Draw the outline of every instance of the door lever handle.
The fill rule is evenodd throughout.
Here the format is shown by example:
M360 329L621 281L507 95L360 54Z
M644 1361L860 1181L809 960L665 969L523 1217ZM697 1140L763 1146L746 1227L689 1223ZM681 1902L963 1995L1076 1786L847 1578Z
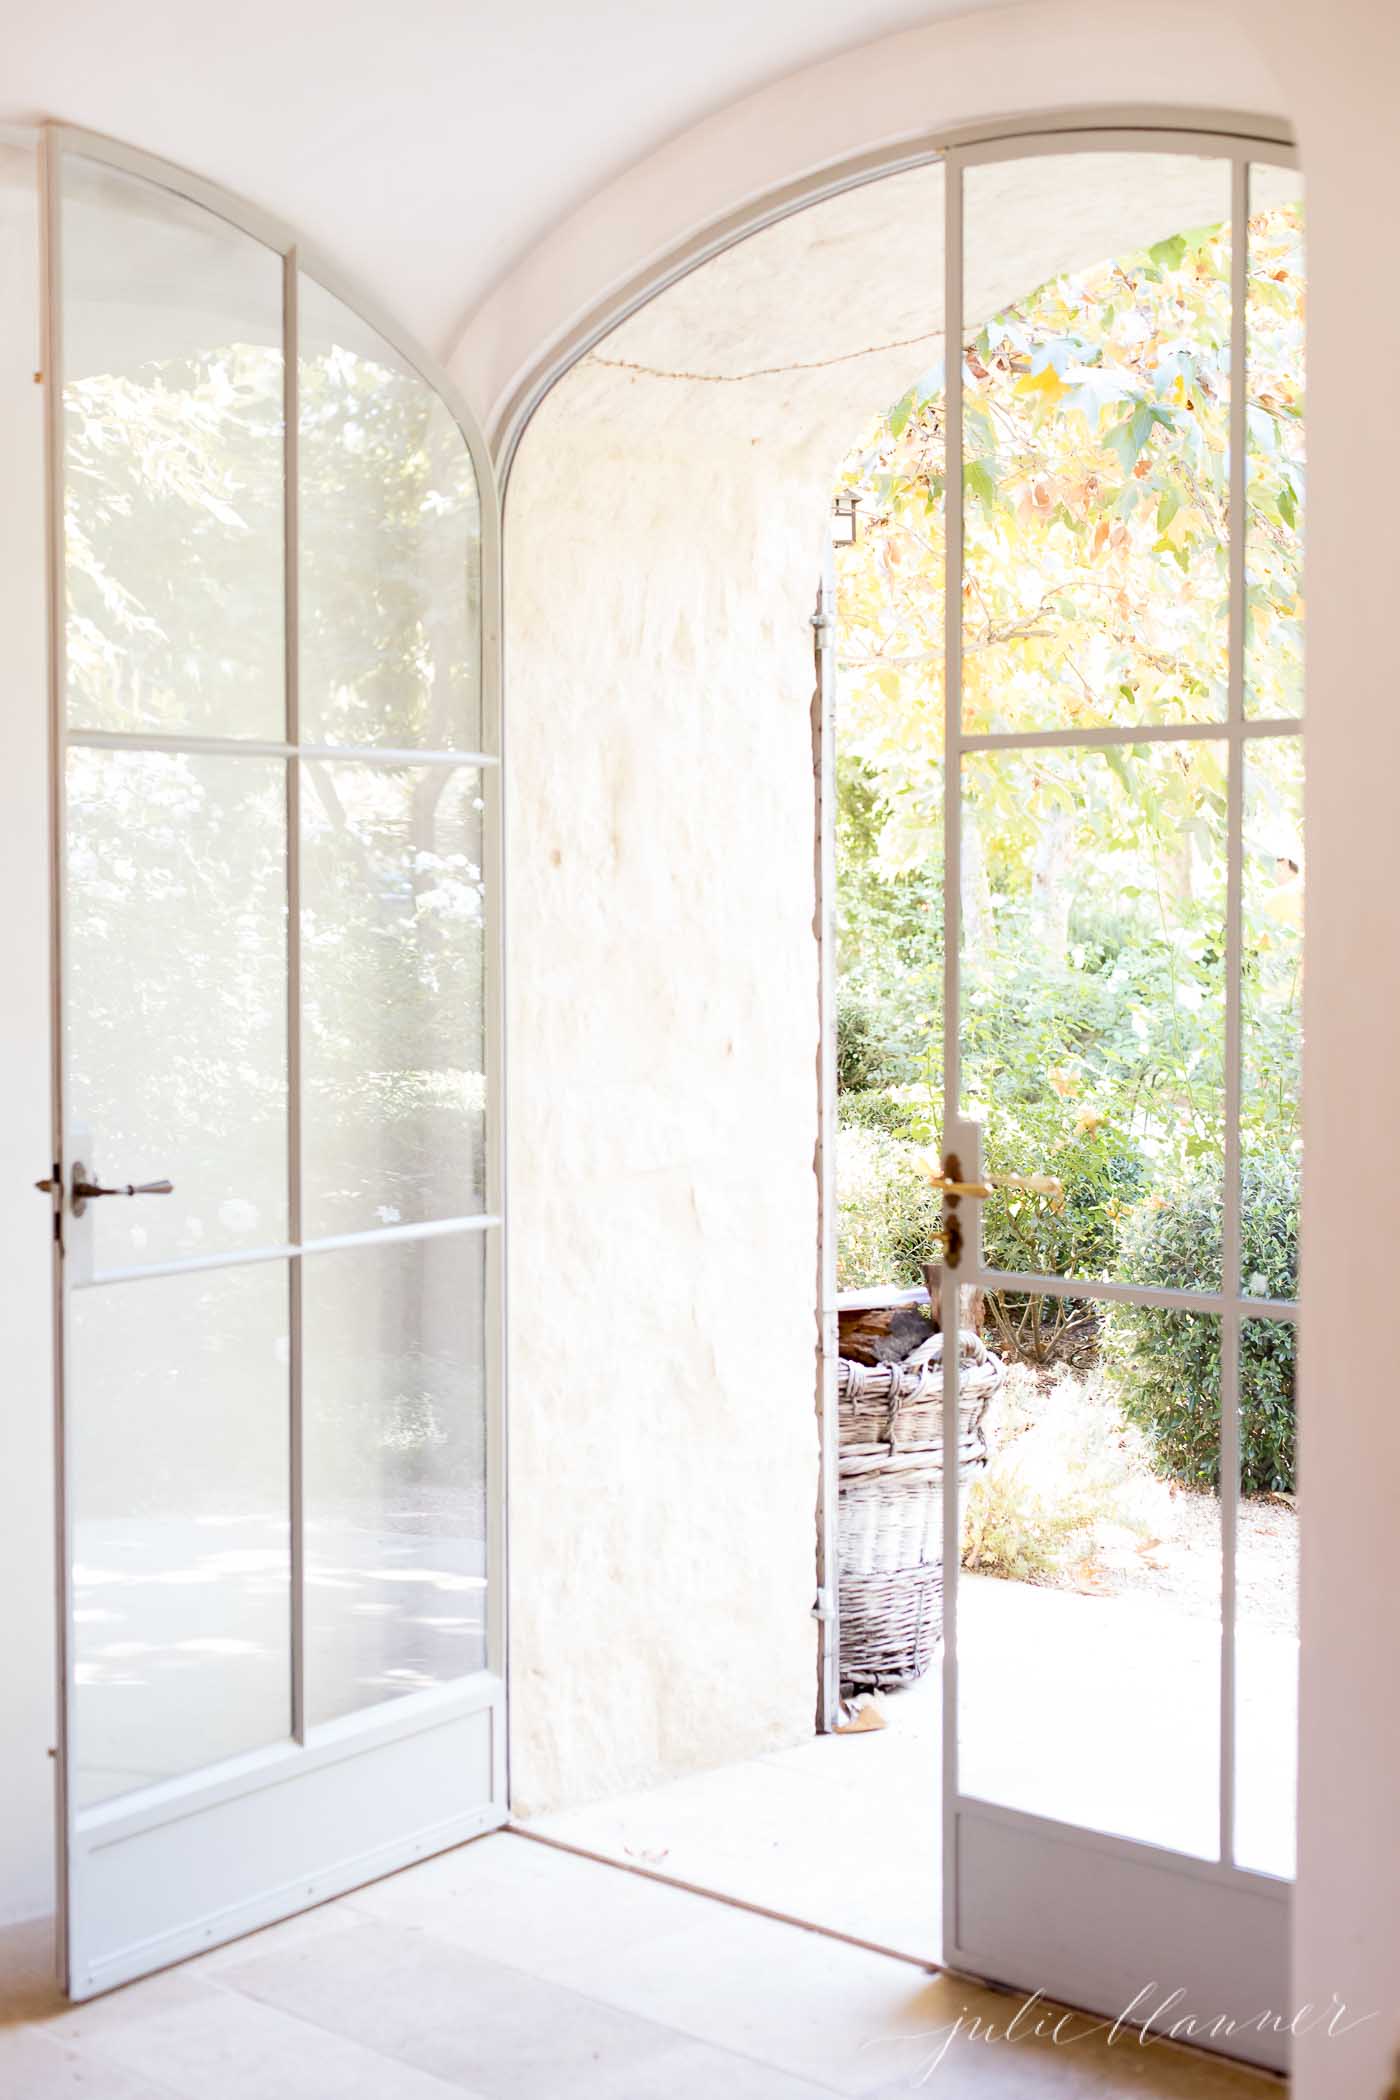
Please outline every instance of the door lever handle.
M113 1196L164 1195L173 1193L174 1185L169 1179L161 1179L142 1184L128 1184L109 1187L93 1183L86 1179L87 1170L82 1162L75 1162L73 1169L71 1188L71 1206L75 1216L82 1216L89 1200Z

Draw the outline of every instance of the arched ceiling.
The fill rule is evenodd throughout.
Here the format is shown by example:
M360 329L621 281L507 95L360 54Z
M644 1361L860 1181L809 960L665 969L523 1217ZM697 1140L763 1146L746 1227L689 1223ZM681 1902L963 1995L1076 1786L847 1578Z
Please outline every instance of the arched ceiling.
M55 0L9 13L1 123L57 119L99 131L188 167L287 219L375 292L428 347L445 354L466 315L536 240L584 199L681 128L792 69L885 33L970 10L970 0L749 0L705 0L704 7L663 0L415 0L389 10L337 0L250 0L219 8L188 0Z

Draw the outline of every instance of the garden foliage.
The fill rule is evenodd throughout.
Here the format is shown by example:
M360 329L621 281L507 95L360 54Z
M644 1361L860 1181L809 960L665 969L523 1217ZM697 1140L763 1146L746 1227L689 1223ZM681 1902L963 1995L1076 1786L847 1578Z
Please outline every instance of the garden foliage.
M989 750L962 760L962 1108L983 1114L987 1170L1057 1175L1063 1197L1010 1192L983 1207L987 1259L1008 1270L1217 1288L1220 1279L1228 754L1221 741L1190 737L1133 747ZM1220 722L1226 710L1229 574L1229 227L1217 224L1047 285L985 325L963 346L965 570L962 643L964 728L968 733ZM943 527L946 435L942 367L929 371L881 420L842 469L841 485L861 495L863 532L839 557L839 1273L842 1286L917 1282L937 1217L917 1159L943 1125ZM1255 739L1243 757L1243 1269L1247 1289L1278 1298L1296 1291L1302 847L1299 740ZM1248 714L1286 719L1300 711L1303 316L1301 209L1280 201L1256 212L1249 231L1245 699ZM1097 1360L1168 1474L1200 1486L1212 1483L1220 1392L1213 1322L1187 1332L1178 1313L1102 1316L1103 1307L1008 1292L990 1301L989 1339L1037 1365ZM1251 1491L1292 1485L1293 1328L1257 1322L1245 1331L1243 1480Z

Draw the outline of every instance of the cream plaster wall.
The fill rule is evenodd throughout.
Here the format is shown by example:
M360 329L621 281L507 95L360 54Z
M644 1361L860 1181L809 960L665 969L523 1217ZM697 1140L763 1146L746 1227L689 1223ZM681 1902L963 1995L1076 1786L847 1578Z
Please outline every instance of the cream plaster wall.
M510 1003L512 1794L525 1814L801 1739L815 1712L817 1048L810 627L833 464L873 406L901 388L911 352L893 353L857 379L851 366L737 377L890 336L937 336L940 174L902 178L902 219L865 194L773 231L697 276L613 337L554 391L531 426L509 489L505 567L510 658ZM857 276L911 226L924 229L936 267L894 312L858 296Z
M531 435L508 506L508 623L514 636L510 733L511 985L511 1593L514 1805L522 1814L774 1746L811 1729L814 1704L815 1315L815 995L811 892L810 629L821 509L774 535L756 493L757 470L680 412L651 426L640 472L632 419L617 416L613 378L587 372L550 399Z

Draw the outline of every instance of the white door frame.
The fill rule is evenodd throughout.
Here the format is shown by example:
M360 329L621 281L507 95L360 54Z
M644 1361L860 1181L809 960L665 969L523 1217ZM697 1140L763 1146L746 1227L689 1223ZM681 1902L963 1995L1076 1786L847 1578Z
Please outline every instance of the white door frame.
M504 960L500 520L497 476L483 438L453 383L376 302L281 221L180 168L97 135L55 124L42 132L50 694L53 1190L58 1658L56 1791L60 1983L79 1999L253 1929L505 1822L508 1813L505 1438ZM70 1292L63 1245L74 1150L65 1124L64 971L66 680L63 509L62 163L68 153L109 166L176 194L240 228L282 258L286 379L285 526L287 741L236 740L236 751L285 759L294 811L300 758L337 754L297 740L296 294L299 274L312 278L367 322L436 391L454 417L470 451L480 495L482 752L440 754L481 771L485 902L486 1209L480 1216L318 1240L315 1247L362 1246L455 1230L484 1234L487 1553L486 1668L471 1676L313 1727L306 1721L299 1617L301 1392L294 1349L290 1394L293 1615L292 1731L289 1740L83 1811L68 1796L73 1710L71 1518L72 1431L63 1382ZM299 1265L298 866L294 829L288 849L289 1242L228 1258ZM317 1780L344 1789L352 1760L365 1759L366 1789L331 1852L316 1826ZM181 1873L193 1816L207 1816L228 1871L201 1879ZM221 749L221 739L82 733L71 741L135 749ZM226 1265L207 1256L123 1273L132 1278ZM361 760L431 762L434 753L375 750L342 753ZM157 1918L142 1894L164 1877L173 1894Z
M944 1151L958 1153L964 1179L981 1179L980 1130L960 1117L961 758L965 752L1038 747L1097 748L1184 740L1218 742L1228 749L1223 1269L1220 1291L1145 1290L1119 1283L1005 1273L983 1265L979 1204L964 1210L966 1264L942 1277L944 1332L957 1330L960 1285L1086 1299L1114 1299L1213 1314L1221 1322L1221 1556L1219 1859L1208 1861L978 1800L959 1789L957 1621L962 1498L950 1493L944 1502L943 1811L943 1960L951 1967L1117 2017L1148 1982L1178 1988L1197 2017L1234 2016L1240 2030L1214 2038L1221 2050L1278 2069L1287 2067L1287 2035L1275 2023L1262 2031L1246 2023L1268 2008L1276 2020L1289 2018L1291 1882L1243 1868L1234 1861L1236 1552L1239 1487L1239 1341L1244 1319L1297 1320L1297 1303L1246 1297L1241 1287L1240 1168L1243 755L1250 740L1302 734L1302 721L1246 718L1244 686L1247 244L1250 163L1297 164L1290 149L1249 137L1115 127L1075 133L1047 131L953 146L945 157L945 341L963 340L963 172L968 167L1072 152L1185 152L1231 163L1231 311L1229 627L1227 717L1222 723L965 735L962 728L963 434L961 356L946 358L944 920ZM956 1449L959 1356L945 1351L943 1431L946 1449ZM1062 1915L1102 1920L1100 1943L1082 1952L1062 1928Z

